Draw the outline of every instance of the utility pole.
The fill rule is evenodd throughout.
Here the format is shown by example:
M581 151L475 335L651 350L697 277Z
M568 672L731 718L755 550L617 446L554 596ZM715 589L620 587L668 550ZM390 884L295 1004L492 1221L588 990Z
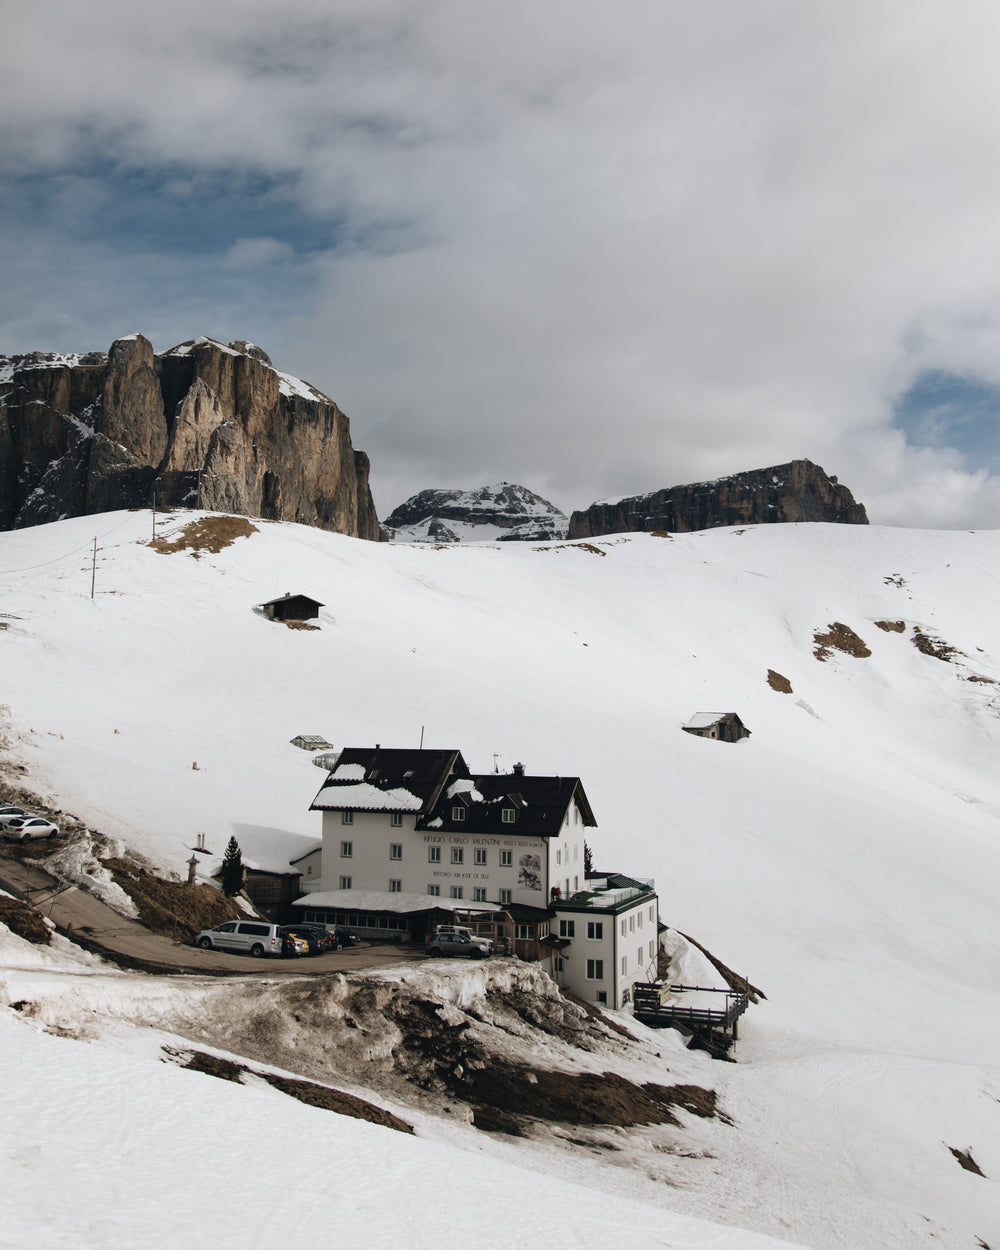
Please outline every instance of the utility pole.
M156 516L155 489L152 494L152 538L155 542L156 533L155 535Z
M95 535L93 550L91 599L93 600L95 595L96 569L97 538Z

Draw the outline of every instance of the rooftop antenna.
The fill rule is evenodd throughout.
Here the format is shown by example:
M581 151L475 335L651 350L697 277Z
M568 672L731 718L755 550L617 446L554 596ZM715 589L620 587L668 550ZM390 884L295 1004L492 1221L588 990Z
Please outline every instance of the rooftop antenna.
M425 728L422 724L421 728L420 739L420 745L419 749L423 750L424 736L424 730Z
M500 755L496 752L493 753L494 765L494 774L498 775L500 770L499 767L499 761Z

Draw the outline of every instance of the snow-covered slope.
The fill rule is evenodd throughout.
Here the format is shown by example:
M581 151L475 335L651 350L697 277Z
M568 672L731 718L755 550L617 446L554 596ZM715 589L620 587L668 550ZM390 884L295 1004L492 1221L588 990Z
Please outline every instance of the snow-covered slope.
M769 996L745 1018L736 1065L716 1065L721 1101L736 1123L713 1164L694 1163L685 1188L669 1195L674 1210L819 1247L971 1246L1000 1243L1000 1070L995 1057L999 1021L1000 693L1000 535L809 524L712 531L668 539L639 534L572 544L431 547L369 544L294 525L266 524L217 553L151 550L149 513L122 513L0 534L5 762L27 765L25 784L178 872L198 831L219 851L234 831L251 860L275 862L300 854L320 832L308 809L319 775L291 737L318 732L337 746L371 743L459 747L474 770L523 759L529 771L580 775L600 824L591 837L597 866L657 878L663 918L751 977ZM254 605L288 590L323 601L318 631L290 630L253 612ZM737 711L753 737L734 746L685 735L679 726L703 709ZM839 622L856 632L871 654L815 656L815 636ZM180 533L192 515L176 514L157 524L161 538ZM986 1177L962 1170L950 1149L969 1150ZM96 532L99 547L93 600L90 551Z

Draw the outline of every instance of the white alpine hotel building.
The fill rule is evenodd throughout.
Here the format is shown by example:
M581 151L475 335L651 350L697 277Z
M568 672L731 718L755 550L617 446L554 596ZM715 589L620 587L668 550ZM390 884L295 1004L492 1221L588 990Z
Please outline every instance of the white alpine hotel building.
M630 999L633 982L656 980L659 916L653 883L613 874L584 875L584 833L597 824L579 778L528 776L520 764L509 774L472 775L459 750L387 749L377 747L343 749L310 807L322 813L322 845L295 862L307 894L295 902L309 920L346 924L384 936L406 936L420 941L434 924L470 912L482 922L492 920L499 937L514 939L517 952L546 960L557 980L587 1000L618 1008Z

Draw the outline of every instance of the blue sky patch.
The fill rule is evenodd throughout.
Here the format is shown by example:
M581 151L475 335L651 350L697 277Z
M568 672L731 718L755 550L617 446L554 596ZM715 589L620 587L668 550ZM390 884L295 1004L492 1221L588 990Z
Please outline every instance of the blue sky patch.
M894 424L905 433L909 442L917 446L956 449L965 457L969 469L985 468L1000 469L1000 387L979 379L934 370L923 373L895 405Z

